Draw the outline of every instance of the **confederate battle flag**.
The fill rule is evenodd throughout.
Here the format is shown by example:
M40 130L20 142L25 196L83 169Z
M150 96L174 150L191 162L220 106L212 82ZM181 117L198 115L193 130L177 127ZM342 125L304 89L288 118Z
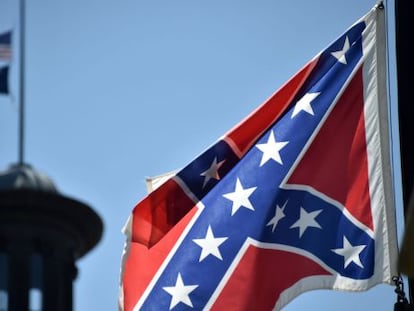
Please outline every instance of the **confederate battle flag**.
M127 237L122 263L119 310L279 310L300 293L314 289L330 289L362 291L380 283L391 283L396 271L397 246L391 174L388 115L385 75L385 42L384 11L381 6L376 6L304 67L255 111L184 168L171 176L135 206L124 230Z

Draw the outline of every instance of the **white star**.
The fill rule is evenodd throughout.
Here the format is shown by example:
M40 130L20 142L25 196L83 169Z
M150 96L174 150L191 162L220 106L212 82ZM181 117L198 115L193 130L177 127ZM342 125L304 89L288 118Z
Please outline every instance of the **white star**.
M267 143L263 144L257 144L256 146L259 150L263 152L262 158L260 164L260 166L264 165L268 160L272 159L280 164L283 164L279 153L281 149L287 145L289 141L281 142L276 142L273 131L271 131Z
M242 206L248 209L253 210L254 210L253 206L249 200L249 196L255 191L257 187L253 187L245 189L243 187L238 177L236 183L235 191L230 193L224 194L222 195L227 199L233 201L232 207L232 211L231 215L233 216L238 210Z
M277 205L276 204L275 214L273 218L268 222L266 226L268 226L272 225L272 231L273 233L278 223L281 219L285 217L284 210L287 204L287 200L282 207L280 207Z
M204 239L193 239L194 242L202 248L201 254L200 255L199 262L200 262L204 259L210 254L222 260L222 257L218 247L225 241L227 240L227 237L217 238L215 238L212 231L211 226L209 226L207 232L207 233Z
M346 65L347 63L346 57L345 54L349 49L350 47L348 36L346 36L344 44L342 50L341 50L334 52L331 53L338 61Z
M189 297L189 294L199 286L197 285L191 285L185 286L182 279L181 275L179 272L176 282L175 286L166 287L162 287L166 292L172 296L169 309L170 310L176 306L177 304L181 302L191 307L193 307L193 305Z
M339 255L344 257L344 268L346 268L352 262L359 266L359 267L364 268L364 267L359 257L361 252L365 249L366 245L360 245L354 246L349 242L345 236L343 238L343 248L333 249L331 250L334 252Z
M322 210L313 211L308 213L303 207L301 207L300 212L300 216L298 220L289 228L294 228L298 227L299 229L299 238L301 237L306 230L310 227L318 228L321 229L321 227L317 221L315 219L320 213Z
M217 162L217 157L215 157L209 168L205 171L200 174L200 175L205 177L204 180L203 184L203 188L204 188L210 179L213 178L217 180L221 179L218 173L219 168L222 166L225 161L226 160L223 160L218 163Z
M291 118L294 118L300 111L304 111L311 115L314 115L314 113L311 103L320 93L321 92L318 92L314 93L308 93L306 94L298 101L297 102L292 113Z

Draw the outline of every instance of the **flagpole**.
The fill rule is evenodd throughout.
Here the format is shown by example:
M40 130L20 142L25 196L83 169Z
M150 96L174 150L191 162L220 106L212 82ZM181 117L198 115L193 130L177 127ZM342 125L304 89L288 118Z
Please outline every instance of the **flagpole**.
M19 69L19 121L18 128L19 134L18 157L19 164L21 167L24 163L24 138L25 104L25 95L24 91L25 87L25 78L24 74L25 62L25 6L25 0L20 0L20 33L19 37L20 41L19 48L20 46L19 56L20 60Z
M398 105L401 162L402 174L402 186L405 221L406 222L409 210L409 202L413 192L414 186L414 150L412 140L412 134L414 131L414 125L412 120L414 119L414 108L412 104L412 88L414 81L412 74L412 55L414 55L414 49L411 41L414 24L413 16L414 12L414 5L412 1L399 0L395 0L395 30L396 52L397 82ZM414 280L409 277L408 284L410 303L414 304ZM411 251L414 251L410 244Z

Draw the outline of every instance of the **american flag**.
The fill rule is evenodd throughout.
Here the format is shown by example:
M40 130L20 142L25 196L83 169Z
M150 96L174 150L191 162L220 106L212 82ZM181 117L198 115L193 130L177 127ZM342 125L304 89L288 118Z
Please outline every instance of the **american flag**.
M12 54L11 45L11 31L7 31L9 32L1 33L0 36L0 61L10 61L11 59Z
M8 79L9 71L9 67L7 66L0 68L0 94L8 94L9 92Z
M314 289L366 290L379 283L390 283L395 271L397 248L389 152L385 78L383 10L376 6L304 67L261 106L188 165L166 181L136 205L124 231L127 236L121 273L120 310L279 310L300 293Z

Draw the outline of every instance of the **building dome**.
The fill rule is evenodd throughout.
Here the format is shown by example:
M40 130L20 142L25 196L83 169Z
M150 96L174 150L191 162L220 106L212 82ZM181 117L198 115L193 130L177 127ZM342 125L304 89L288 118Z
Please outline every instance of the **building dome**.
M27 164L14 164L4 171L0 171L0 191L28 189L33 190L46 192L59 193L56 187L50 178L44 174L36 170L31 166Z
M6 292L6 308L0 310L34 310L31 306L31 290L35 289L40 295L40 306L35 310L72 310L73 283L77 275L76 261L94 248L101 239L103 231L103 222L97 213L85 203L63 195L59 193L50 178L26 164L11 165L6 171L0 171L0 255L7 259L0 261L0 291Z

